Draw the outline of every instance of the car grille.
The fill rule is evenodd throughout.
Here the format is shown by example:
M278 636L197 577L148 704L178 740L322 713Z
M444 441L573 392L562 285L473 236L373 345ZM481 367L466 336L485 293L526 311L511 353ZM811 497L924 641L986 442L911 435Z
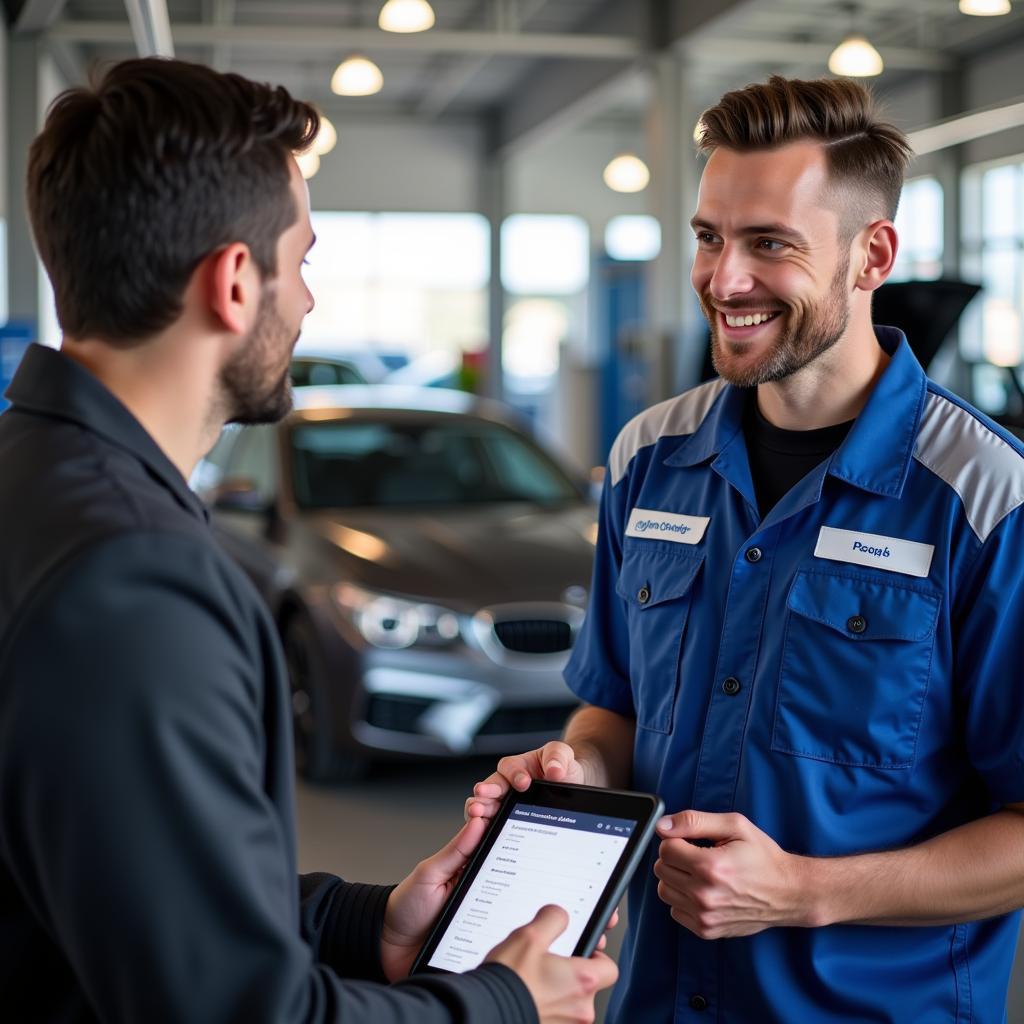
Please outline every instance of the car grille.
M532 654L551 654L569 650L573 643L573 632L568 622L549 619L529 619L525 620L511 620L495 622L493 626L495 635L504 648L513 652Z
M506 707L496 709L478 730L478 735L494 735L549 732L553 735L558 733L576 704ZM369 725L392 731L407 733L418 733L417 723L420 717L435 701L428 698L389 694L373 694L370 698L365 718Z

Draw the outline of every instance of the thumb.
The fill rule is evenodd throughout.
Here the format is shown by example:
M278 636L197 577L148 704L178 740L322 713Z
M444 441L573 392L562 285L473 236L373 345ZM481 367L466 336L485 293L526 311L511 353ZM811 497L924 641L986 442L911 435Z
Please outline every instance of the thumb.
M448 880L466 865L479 843L487 828L488 822L485 818L474 817L469 819L460 831L440 850L422 862L420 866L424 882L443 882Z
M707 840L711 843L720 843L739 838L739 815L714 813L692 810L687 810L662 817L656 824L657 833L664 838L680 838L690 840Z
M569 922L569 915L562 907L552 904L541 907L528 927L537 941L547 950L555 939L566 930Z

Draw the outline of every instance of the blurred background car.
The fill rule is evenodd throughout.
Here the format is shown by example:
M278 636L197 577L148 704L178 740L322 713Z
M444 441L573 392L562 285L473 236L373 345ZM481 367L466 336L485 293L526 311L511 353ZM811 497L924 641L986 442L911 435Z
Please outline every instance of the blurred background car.
M526 749L556 736L576 702L560 675L584 615L597 527L588 481L518 428L505 407L458 392L381 386L296 389L295 411L279 425L227 429L205 462L200 491L210 504L217 538L262 592L281 631L292 690L297 762L301 774L316 782L357 777L371 759L391 755L435 758Z

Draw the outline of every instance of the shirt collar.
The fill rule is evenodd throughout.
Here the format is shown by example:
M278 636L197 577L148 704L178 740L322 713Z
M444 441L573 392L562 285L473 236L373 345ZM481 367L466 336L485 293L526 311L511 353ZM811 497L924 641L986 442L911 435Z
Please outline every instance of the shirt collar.
M891 356L890 361L842 444L832 458L828 473L856 487L883 495L899 496L907 476L926 395L927 379L901 330L876 325L875 332L879 345ZM742 428L743 411L748 390L728 385L695 433L682 442L664 461L667 466L693 466L707 461L721 452Z
M208 518L205 506L189 487L183 476L130 411L90 372L61 352L38 344L29 346L5 395L15 409L74 422L137 458L157 481L170 491L184 508L203 519Z

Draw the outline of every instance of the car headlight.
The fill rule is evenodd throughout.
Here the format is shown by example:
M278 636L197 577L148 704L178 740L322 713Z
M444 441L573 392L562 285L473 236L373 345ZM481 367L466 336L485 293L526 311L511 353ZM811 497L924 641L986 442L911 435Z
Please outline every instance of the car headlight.
M459 616L452 610L432 604L415 602L385 594L371 592L344 582L333 587L331 591L335 603L348 616L367 642L377 647L391 649L402 649L418 644L433 646L443 646L456 640L461 634Z

